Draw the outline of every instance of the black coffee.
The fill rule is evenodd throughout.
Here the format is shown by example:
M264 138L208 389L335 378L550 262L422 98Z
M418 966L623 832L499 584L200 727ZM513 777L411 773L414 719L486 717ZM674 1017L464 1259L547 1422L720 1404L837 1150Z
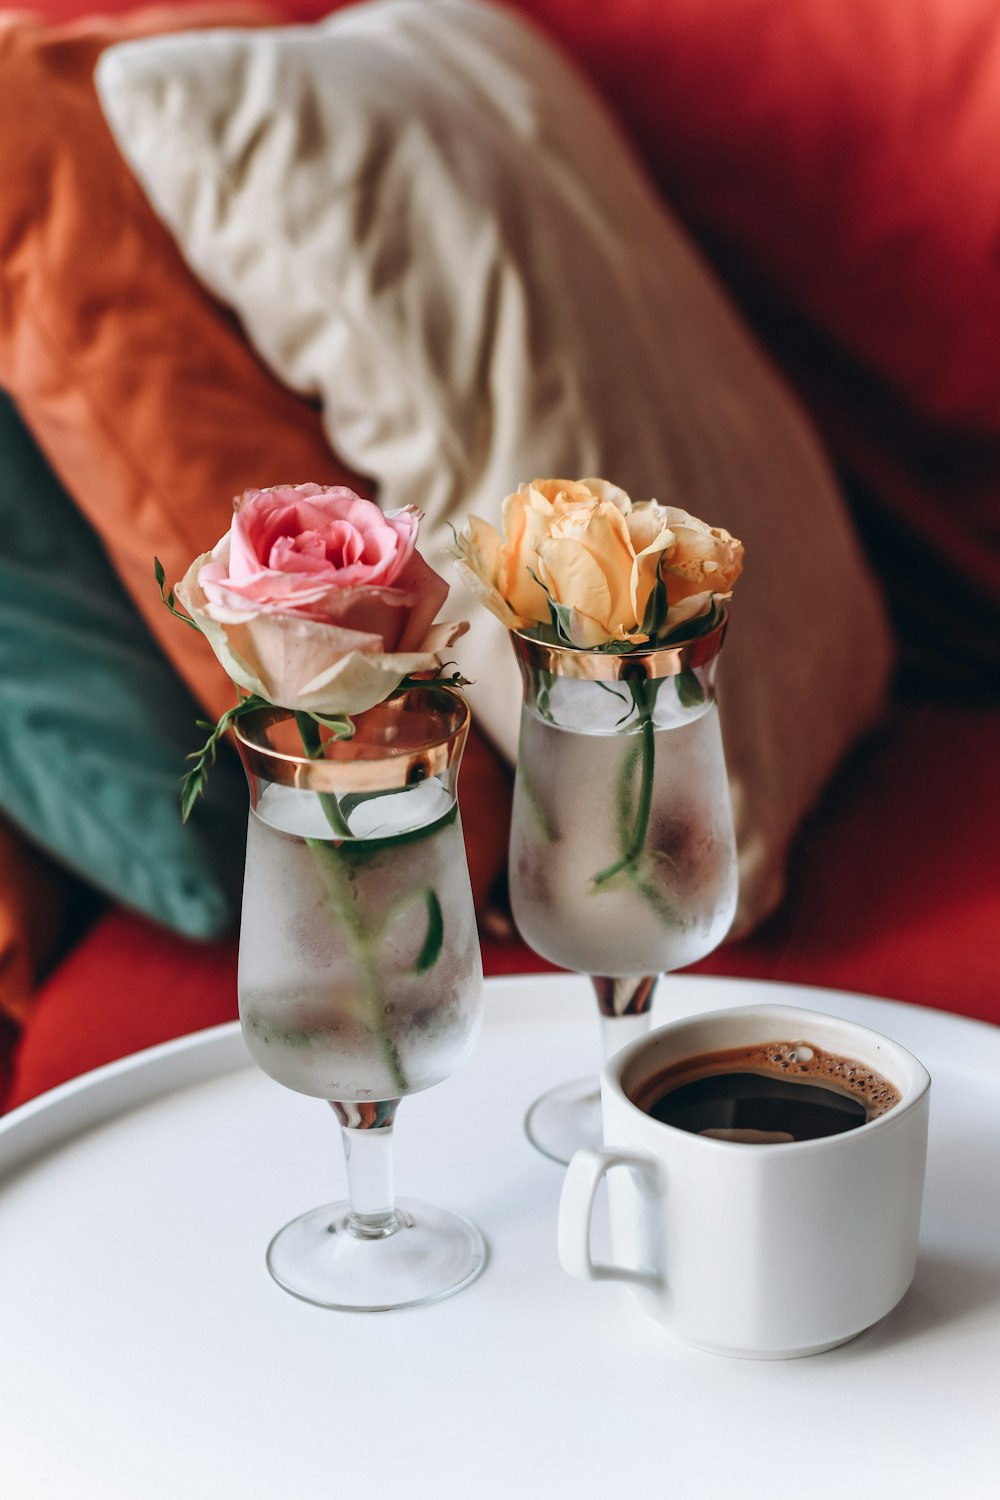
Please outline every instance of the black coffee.
M694 1056L663 1069L635 1092L634 1103L657 1120L689 1132L745 1144L774 1144L822 1138L855 1129L893 1107L901 1098L897 1089L873 1069L852 1059L828 1053L811 1044L802 1041L761 1044Z

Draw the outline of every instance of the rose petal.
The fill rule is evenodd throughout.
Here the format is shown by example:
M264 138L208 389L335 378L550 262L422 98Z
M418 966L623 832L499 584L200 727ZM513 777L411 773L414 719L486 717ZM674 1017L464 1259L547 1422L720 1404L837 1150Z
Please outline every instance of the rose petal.
M398 649L405 651L417 649L445 601L449 591L448 585L417 551L413 551L406 566L396 577L396 587L406 591L414 601L398 643Z
M485 580L480 573L459 554L455 553L456 569L463 581L474 595L491 611L507 630L522 630L532 622L525 620L511 609L499 591Z
M377 505L341 487L325 490L315 485L277 487L269 491L248 491L237 501L224 572L221 553L206 581L245 594L260 608L270 602L289 608L294 594L301 589L306 597L311 586L325 576L327 588L367 585L393 586L407 567L414 551L421 512L413 505L385 514Z
M435 670L440 666L437 656L432 652L383 655L354 652L340 658L312 681L301 688L297 701L282 706L317 713L340 714L358 714L382 701L392 693L407 676Z
M547 597L538 580L537 544L548 534L553 516L552 506L543 494L530 486L523 486L519 491L505 499L502 509L503 535L495 580L496 585L510 607L522 620L538 623L547 623L550 617Z
M666 631L671 633L680 627L708 613L716 599L732 597L728 595L717 595L711 592L706 591L701 593L691 595L670 606L666 618Z
M614 505L624 515L628 516L634 507L629 495L624 489L606 480L599 478L588 478L580 482L597 497Z
M647 606L651 595L656 586L664 554L674 543L674 533L665 526L660 533L652 539L648 545L638 552L632 567L630 589L635 621L640 624L645 620Z
M307 616L326 598L330 591L328 578L322 575L309 585L301 579L297 581L289 575L266 574L257 579L235 584L224 572L220 581L216 564L210 563L201 571L199 583L213 606L213 614L217 618L231 617L235 620L240 614L266 612L301 612Z
M469 621L440 622L432 626L420 644L420 652L433 654L439 658L440 653L448 649L469 630Z
M670 517L678 514L673 508L662 506L655 500L634 505L626 517L626 524L634 550L637 554L649 547L659 538L666 535L674 539Z
M612 503L597 500L588 507L570 506L553 522L551 534L539 547L540 576L555 601L576 610L602 627L605 640L618 639L638 628L638 622L633 611L631 587L634 556L624 516Z

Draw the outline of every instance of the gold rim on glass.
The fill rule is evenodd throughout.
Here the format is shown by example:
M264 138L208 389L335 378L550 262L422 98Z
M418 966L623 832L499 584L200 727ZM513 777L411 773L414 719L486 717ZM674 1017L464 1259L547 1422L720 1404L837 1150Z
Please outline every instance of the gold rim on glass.
M511 631L510 635L520 667L533 671L542 670L563 678L599 681L658 679L677 675L707 665L720 653L728 623L728 610L722 605L718 625L703 635L664 646L647 650L640 648L614 653L548 644L520 631Z
M404 788L445 772L461 758L471 718L465 698L454 689L436 684L412 688L354 717L355 733L351 739L323 738L321 758L311 759L304 753L293 711L272 706L247 713L234 724L234 732L247 773L265 781L315 792L346 793Z

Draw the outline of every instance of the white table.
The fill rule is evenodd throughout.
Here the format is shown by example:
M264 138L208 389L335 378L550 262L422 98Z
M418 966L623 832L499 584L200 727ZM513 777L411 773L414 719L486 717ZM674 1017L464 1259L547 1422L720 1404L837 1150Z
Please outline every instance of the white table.
M303 1209L343 1193L344 1173L334 1121L322 1105L284 1091L248 1064L237 1027L227 1026L157 1048L58 1089L0 1121L0 1494L11 1500L263 1500L367 1493L417 1499L764 1496L996 1497L1000 1483L1000 1029L844 993L684 976L661 984L655 1017L775 999L851 1017L894 1036L924 1060L934 1076L929 1167L919 1273L897 1311L851 1344L812 1359L774 1363L725 1360L669 1342L619 1286L576 1283L557 1266L554 1227L562 1170L533 1151L521 1131L527 1105L546 1087L596 1064L597 1020L585 982L568 977L490 981L485 1029L474 1060L453 1080L404 1104L397 1128L398 1189L464 1210L487 1234L492 1259L480 1281L450 1301L403 1313L368 1316L320 1311L283 1293L268 1278L262 1254L272 1231Z

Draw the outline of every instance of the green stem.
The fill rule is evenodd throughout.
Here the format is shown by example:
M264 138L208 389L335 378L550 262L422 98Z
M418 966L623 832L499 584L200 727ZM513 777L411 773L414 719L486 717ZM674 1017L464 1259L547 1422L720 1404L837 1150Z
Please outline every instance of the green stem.
M369 1028L393 1081L394 1088L400 1095L406 1091L407 1080L398 1049L385 1024L384 993L376 956L376 946L381 929L373 935L367 932L357 912L355 894L350 877L345 868L345 862L349 857L342 846L336 846L324 840L310 838L305 841L316 855L328 897L350 946L353 957L363 977L365 998L369 1014Z
M406 1091L407 1081L398 1049L385 1024L384 997L375 952L378 934L367 933L356 909L355 892L345 866L349 857L342 843L332 844L324 840L311 838L305 841L316 855L328 896L350 946L364 982L365 997L369 1013L369 1027L393 1081L394 1090L400 1095ZM335 794L331 792L316 792L317 797L327 821L338 840L351 838L350 828ZM323 755L318 723L306 712L295 712L295 718L303 746L310 759L318 759Z
M322 758L323 750L318 724L309 713L295 711L295 718L304 749L309 758L314 760ZM335 794L331 792L317 792L317 797L327 821L334 832L340 838L351 837L351 832Z
M631 835L624 853L628 864L635 864L645 847L652 805L655 744L651 696L646 681L628 683L640 720L640 787L636 816Z
M520 793L532 824L543 842L550 845L560 842L560 834L549 809L547 809L538 793L523 758L516 769Z
M619 779L617 802L619 812L620 858L593 877L593 886L598 889L623 871L638 877L638 865L645 848L652 805L655 758L655 732L653 719L656 685L648 682L629 680L628 685L639 720L638 743L630 745L623 759ZM629 822L627 815L633 795L633 784L638 771L639 786L634 818Z

